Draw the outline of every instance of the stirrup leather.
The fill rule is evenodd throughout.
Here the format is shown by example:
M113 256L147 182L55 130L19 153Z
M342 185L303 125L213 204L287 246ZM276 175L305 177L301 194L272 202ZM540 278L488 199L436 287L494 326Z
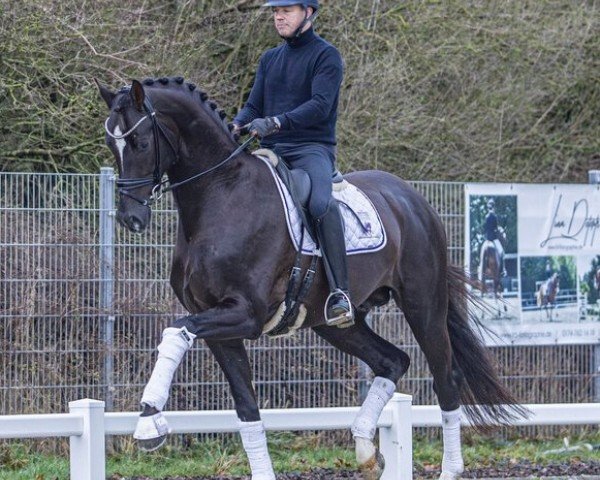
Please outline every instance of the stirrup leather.
M346 328L354 325L354 314L352 304L348 295L342 289L337 289L330 293L325 303L324 310L324 316L327 326L336 326L339 328ZM330 308L330 302L334 296L339 296L341 295L348 305L348 310L341 314L336 316L330 315L328 311Z

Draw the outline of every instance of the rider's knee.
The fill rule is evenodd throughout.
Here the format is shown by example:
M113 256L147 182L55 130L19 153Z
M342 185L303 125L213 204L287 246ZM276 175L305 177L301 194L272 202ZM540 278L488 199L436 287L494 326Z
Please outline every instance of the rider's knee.
M311 198L308 205L309 209L310 216L314 219L319 219L326 215L329 209L329 202L327 199Z

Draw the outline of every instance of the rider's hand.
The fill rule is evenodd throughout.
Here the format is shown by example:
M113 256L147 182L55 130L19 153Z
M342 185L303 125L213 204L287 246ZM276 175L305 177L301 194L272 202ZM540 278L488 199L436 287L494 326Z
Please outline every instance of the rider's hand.
M261 138L271 135L278 132L280 128L279 123L275 117L267 117L265 118L258 118L254 120L250 123L249 130L253 136L257 136Z

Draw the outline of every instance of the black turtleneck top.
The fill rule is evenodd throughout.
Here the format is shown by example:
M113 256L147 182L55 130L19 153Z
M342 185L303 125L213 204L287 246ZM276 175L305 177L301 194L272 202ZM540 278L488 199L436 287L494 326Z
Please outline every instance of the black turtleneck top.
M311 28L297 38L289 40L263 54L260 60L254 84L247 101L233 121L240 125L244 125L256 118L274 116L278 118L282 126L279 132L263 139L260 145L271 148L278 143L296 144L301 143L320 143L336 145L335 129L340 87L343 75L343 64L341 56L335 47L320 37Z

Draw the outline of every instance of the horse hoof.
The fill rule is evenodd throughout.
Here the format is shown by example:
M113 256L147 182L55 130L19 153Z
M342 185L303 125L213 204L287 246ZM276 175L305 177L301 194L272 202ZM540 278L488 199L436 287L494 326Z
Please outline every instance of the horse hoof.
M139 416L135 431L133 436L137 440L139 448L144 451L152 451L157 449L165 443L167 435L171 430L165 418L161 412L158 412L150 416Z
M377 449L375 455L371 457L368 461L360 465L359 468L360 471L363 475L364 480L379 480L383 474L385 466L385 459Z
M444 472L440 475L439 480L460 480L460 475L451 474L451 473Z
M439 478L439 480L460 480L461 476L462 475L454 473L446 472L442 472Z
M137 442L138 448L142 451L147 452L151 452L160 448L166 441L167 435L165 435L152 439L144 439L146 440L138 439Z

